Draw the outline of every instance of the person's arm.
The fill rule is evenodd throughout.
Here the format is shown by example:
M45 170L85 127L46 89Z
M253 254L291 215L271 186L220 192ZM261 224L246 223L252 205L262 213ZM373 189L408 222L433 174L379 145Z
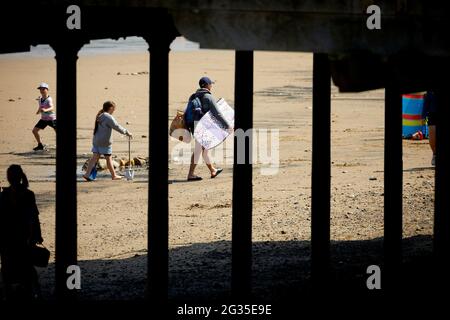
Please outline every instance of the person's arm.
M227 122L223 116L219 111L215 100L210 94L205 94L204 98L205 98L209 106L209 109L213 115L227 130L231 128L231 127L228 122Z
M42 112L49 112L54 110L54 108L52 105L51 107L43 109L42 108Z
M40 98L39 96L36 100L38 103L38 108L36 112L36 116L37 115L41 113L40 103L39 105Z
M115 118L111 116L109 119L108 124L111 128L120 133L124 135L126 135L132 137L131 133L126 129L119 124L115 119Z

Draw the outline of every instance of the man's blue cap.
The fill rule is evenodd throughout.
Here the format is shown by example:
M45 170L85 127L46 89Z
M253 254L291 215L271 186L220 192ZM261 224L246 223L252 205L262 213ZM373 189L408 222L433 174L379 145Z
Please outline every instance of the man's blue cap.
M199 86L201 87L205 87L203 86L209 85L215 83L208 77L201 77L199 81Z

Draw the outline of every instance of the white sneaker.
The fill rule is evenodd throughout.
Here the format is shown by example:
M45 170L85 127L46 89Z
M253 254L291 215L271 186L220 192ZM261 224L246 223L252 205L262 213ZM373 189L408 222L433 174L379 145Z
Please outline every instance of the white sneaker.
M435 166L435 160L436 156L434 155L433 155L431 163L432 166Z

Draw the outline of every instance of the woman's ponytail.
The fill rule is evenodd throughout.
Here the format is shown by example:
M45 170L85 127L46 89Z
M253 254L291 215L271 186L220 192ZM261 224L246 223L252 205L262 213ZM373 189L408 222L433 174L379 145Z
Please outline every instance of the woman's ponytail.
M23 186L26 190L29 186L29 182L27 177L23 171L22 172L22 177L21 182L22 188Z
M94 128L94 135L95 135L98 129L98 120L101 114L104 112L103 109L100 109L97 114L96 116Z

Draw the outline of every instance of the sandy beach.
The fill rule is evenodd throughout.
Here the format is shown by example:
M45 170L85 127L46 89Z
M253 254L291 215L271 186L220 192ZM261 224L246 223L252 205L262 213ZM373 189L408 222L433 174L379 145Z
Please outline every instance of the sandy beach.
M89 184L81 180L81 166L89 158L95 116L104 101L113 100L117 103L116 119L133 133L132 155L148 157L148 73L149 57L147 52L137 53L81 56L78 61L78 108L77 112L78 144L78 252L83 279L81 296L86 299L138 299L144 296L146 267L148 171L144 168L137 169L135 181L111 181L108 173L100 171L98 181ZM266 166L260 162L254 165L253 233L254 249L254 286L257 296L266 298L279 297L309 278L312 91L312 53L255 52L254 99L254 129L279 130L279 169L275 175L263 175L261 169ZM383 228L383 157L384 135L384 89L360 93L340 93L332 86L332 210L331 229L333 262L337 270L353 269L357 278L365 274L364 262L380 263ZM197 173L204 181L186 183L188 164L179 164L173 156L169 161L170 246L170 296L177 298L200 296L225 296L229 290L230 272L232 175L231 154L215 158L224 171L217 179L210 179L206 165L199 165ZM48 153L32 153L35 142L31 130L38 119L36 115L38 91L36 87L42 81L49 83L51 96L56 100L56 61L48 57L0 57L0 129L0 186L6 186L6 168L13 163L22 165L30 180L30 189L36 193L45 244L51 251L54 259L55 195L55 133L49 128L42 132L43 142L49 146ZM404 217L405 259L413 257L418 250L430 251L433 221L434 175L428 141L405 141L403 145ZM215 80L213 95L225 98L231 106L234 98L234 51L199 50L170 53L170 117L168 125L178 110L184 109L188 97L196 88L199 77L206 75ZM51 299L53 292L53 263L46 269L39 269L44 296ZM128 140L115 132L113 152L118 158L127 156ZM168 136L170 152L180 143ZM57 110L65 107L56 104Z

